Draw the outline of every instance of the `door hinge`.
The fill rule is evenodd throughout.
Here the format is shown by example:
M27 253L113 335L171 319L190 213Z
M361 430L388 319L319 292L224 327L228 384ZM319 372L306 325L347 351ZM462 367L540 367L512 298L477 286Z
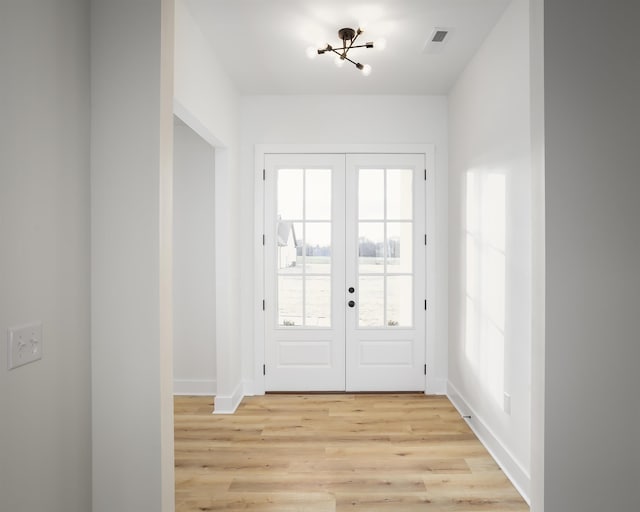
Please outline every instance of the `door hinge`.
M427 301L425 298L424 303L424 309L427 310Z
M263 375L266 375L266 364L263 364Z
M426 182L427 178L427 170L425 167L424 172L424 179Z
M263 298L262 303L262 310L265 311L266 303L265 305L265 301Z
M427 366L428 365L424 364L424 375L428 374L427 373Z
M265 234L263 234L262 237L262 244L264 247L265 243L265 239L266 241Z
M263 168L263 173L262 178L263 176L263 181L267 180L266 179L266 169Z
M424 244L426 247L427 243L427 236L425 233L424 238Z

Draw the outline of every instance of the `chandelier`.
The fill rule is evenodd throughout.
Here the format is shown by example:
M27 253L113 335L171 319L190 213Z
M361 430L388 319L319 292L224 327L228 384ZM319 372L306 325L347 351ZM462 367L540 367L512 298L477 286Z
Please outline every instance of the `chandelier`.
M359 45L354 44L358 38L363 32L362 28L355 29L346 27L342 28L338 31L338 36L341 41L338 47L334 47L328 42L326 46L317 49L311 47L307 49L307 57L314 58L318 55L322 55L326 53L332 53L336 55L335 60L336 66L341 67L346 60L351 63L367 77L373 70L369 64L362 64L351 59L348 55L351 50L359 48L374 48L374 42L370 41ZM380 50L384 47L384 42L379 42L377 46Z

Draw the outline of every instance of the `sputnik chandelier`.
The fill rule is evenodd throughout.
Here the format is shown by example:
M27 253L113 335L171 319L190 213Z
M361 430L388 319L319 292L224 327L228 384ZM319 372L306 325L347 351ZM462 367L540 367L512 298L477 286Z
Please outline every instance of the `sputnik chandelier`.
M366 77L373 71L369 64L362 64L349 58L348 54L352 49L363 48L374 48L374 42L369 41L363 44L355 45L356 40L363 32L362 28L355 29L347 27L341 28L338 32L338 36L341 41L341 47L334 48L331 44L327 43L324 47L316 49L311 47L307 49L307 54L309 58L314 58L318 55L322 55L326 53L333 53L336 55L335 62L339 68L347 61L353 63ZM375 46L381 50L384 46L384 41Z

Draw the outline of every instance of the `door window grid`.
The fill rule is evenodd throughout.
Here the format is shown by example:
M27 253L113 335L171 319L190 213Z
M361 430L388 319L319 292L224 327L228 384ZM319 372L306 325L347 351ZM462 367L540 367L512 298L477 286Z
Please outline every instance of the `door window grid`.
M413 235L413 207L412 203L413 187L413 171L409 169L370 169L360 168L358 172L358 253L357 278L358 286L358 328L372 328L383 329L413 326L413 308L414 300L412 263L413 257L412 239ZM402 255L401 239L392 245L389 235L389 226L405 226L409 224L409 234L404 251L409 256L409 272L394 272L389 270L389 259L397 254ZM394 213L399 205L403 213L394 215L390 220L390 191L389 174L403 174L408 186L403 190L394 183ZM383 233L381 245L362 236L363 233L376 231L370 228L377 224L381 224ZM379 204L372 204L371 197L365 197L370 191L365 179L371 182L374 196L377 188L378 195L382 192L383 207L380 212ZM382 261L382 271L370 267L364 272L363 252L369 258L374 257L376 266ZM376 211L383 214L381 218L371 214ZM398 204L396 196L402 196ZM394 296L390 301L390 290ZM401 282L400 286L391 284Z
M332 176L330 169L304 168L306 169L277 169L277 193L276 197L278 250L277 287L277 324L279 328L303 327L331 328L331 269L333 257L331 247L331 210L332 206L331 191ZM308 204L311 204L316 218L307 218ZM288 213L290 218L283 218L282 212ZM316 230L315 237L310 234ZM290 181L287 187L286 181Z

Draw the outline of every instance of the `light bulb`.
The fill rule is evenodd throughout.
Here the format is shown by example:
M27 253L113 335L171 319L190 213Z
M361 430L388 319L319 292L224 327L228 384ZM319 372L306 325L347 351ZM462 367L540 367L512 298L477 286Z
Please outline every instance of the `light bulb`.
M387 43L386 39L382 38L380 39L375 41L374 44L374 49L381 51L385 49L387 45Z
M368 76L371 74L372 68L369 64L366 64L362 67L361 71L364 76Z
M314 59L316 58L318 54L317 49L312 47L308 47L306 50L306 54L309 59Z
M339 57L337 54L334 61L337 67L341 68L344 64L345 61Z

